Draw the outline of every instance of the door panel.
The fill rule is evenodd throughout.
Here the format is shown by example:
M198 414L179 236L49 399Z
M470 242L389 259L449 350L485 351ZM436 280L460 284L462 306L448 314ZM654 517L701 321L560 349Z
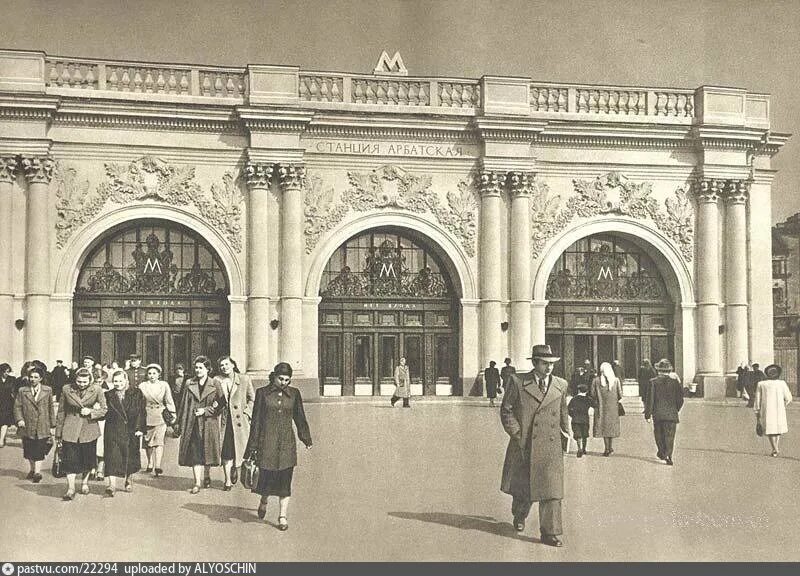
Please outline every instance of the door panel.
M163 360L163 333L145 333L143 336L143 365L147 365L153 363L160 364L164 369Z
M354 339L353 352L353 361L354 393L357 394L363 390L368 390L372 393L374 385L373 339L371 335L356 335Z
M131 354L138 353L137 346L137 334L134 332L116 332L114 335L114 358L119 362L120 366L124 366L124 364Z
M397 335L389 335L381 334L378 338L379 343L378 350L378 371L379 385L383 387L385 392L387 386L394 386L394 370L399 361L399 344Z
M409 368L411 383L415 385L423 384L424 364L423 348L422 339L422 335L404 335L403 342L403 355Z
M169 342L170 342L167 360L168 366L164 366L165 373L173 374L176 364L182 364L188 370L191 363L188 334L184 333L173 333L169 335Z
M621 362L625 379L636 379L639 363L639 338L623 338L623 352Z
M597 335L597 360L596 365L598 366L604 362L612 363L615 358L615 337L611 335Z

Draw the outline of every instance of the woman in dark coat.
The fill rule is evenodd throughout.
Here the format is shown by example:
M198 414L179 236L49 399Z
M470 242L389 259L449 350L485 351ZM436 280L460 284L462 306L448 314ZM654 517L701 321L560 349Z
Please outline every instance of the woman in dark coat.
M142 393L138 388L130 388L127 373L123 370L116 370L111 377L112 390L105 392L107 405L106 422L104 434L105 474L107 481L106 495L113 497L116 490L116 477L123 477L125 490L131 493L132 487L130 476L141 469L140 448L140 440L146 430L146 403Z
M269 377L269 384L257 390L253 410L250 434L245 452L245 458L255 460L260 470L257 485L253 487L252 491L262 496L258 510L258 518L265 519L268 496L278 496L280 509L278 521L279 529L283 531L288 529L287 514L294 468L297 464L296 440L292 422L297 426L297 436L310 450L312 441L308 424L304 412L302 398L299 390L291 386L292 367L287 362L278 363Z
M195 495L199 492L202 478L203 487L209 488L211 484L210 467L221 465L220 427L219 416L224 407L224 397L218 385L209 375L211 363L206 356L198 356L194 361L195 377L187 382L181 398L181 406L178 411L180 418L179 427L181 434L179 453L179 465L193 467L194 485L190 492Z
M8 426L15 424L13 410L14 406L15 384L15 380L11 375L11 368L9 364L4 363L0 365L0 448L4 447L8 428Z

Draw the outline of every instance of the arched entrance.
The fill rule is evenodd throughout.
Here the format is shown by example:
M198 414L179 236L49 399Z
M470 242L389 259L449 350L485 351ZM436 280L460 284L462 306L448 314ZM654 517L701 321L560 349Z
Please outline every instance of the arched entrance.
M124 223L107 232L89 252L80 270L73 301L73 358L88 354L105 363L115 359L121 363L132 353L140 353L144 363L157 362L170 372L177 363L189 364L196 354L206 354L213 359L229 351L229 288L224 268L218 255L200 235L183 225L162 220L144 219Z
M547 305L545 330L546 340L564 359L556 366L568 379L576 366L588 358L596 369L603 362L620 361L623 379L635 381L640 363L645 357L654 361L665 357L675 363L675 304L666 281L646 247L627 234L600 233L587 236L576 241L561 254L550 272L546 290Z
M394 391L393 374L401 356L405 357L410 368L413 395L457 393L459 355L459 296L456 286L448 273L444 254L424 237L409 230L393 227L380 227L354 236L340 246L326 264L320 284L319 327L319 366L321 395L390 395Z

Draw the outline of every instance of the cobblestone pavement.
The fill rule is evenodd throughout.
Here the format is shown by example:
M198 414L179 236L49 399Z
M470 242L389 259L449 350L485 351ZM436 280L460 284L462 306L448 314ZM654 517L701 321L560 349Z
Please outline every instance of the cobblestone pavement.
M7 447L0 449L0 493L3 521L0 527L0 560L369 560L392 561L449 560L473 561L694 560L800 560L800 551L791 544L798 529L800 501L794 494L800 474L800 410L789 410L790 432L783 437L781 457L770 458L767 440L755 437L752 412L735 402L720 404L687 403L680 417L674 468L656 460L651 428L630 401L612 457L602 458L602 440L590 440L588 457L576 459L573 444L565 462L566 482L564 549L553 549L540 544L535 506L524 533L516 534L510 524L510 498L498 491L506 440L497 411L475 401L417 402L408 410L382 402L308 403L307 411L315 444L310 451L300 450L300 465L296 470L287 532L277 531L277 503L271 500L266 523L255 516L258 497L237 486L232 493L221 491L221 471L215 468L213 488L191 496L191 471L176 466L177 440L168 439L163 477L155 480L139 473L132 493L104 499L102 484L93 482L90 495L63 503L64 481L51 478L48 457L44 481L36 486L23 478L27 470L19 440L12 436Z

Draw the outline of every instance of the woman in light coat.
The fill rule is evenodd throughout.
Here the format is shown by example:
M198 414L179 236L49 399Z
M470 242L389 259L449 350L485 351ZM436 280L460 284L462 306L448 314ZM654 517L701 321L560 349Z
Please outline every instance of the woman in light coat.
M779 453L779 444L781 435L788 432L788 427L786 413L786 407L792 400L792 396L788 386L785 381L779 379L782 372L781 367L774 364L767 367L764 371L766 379L759 382L755 394L754 408L757 418L770 442L772 449L771 456L777 457Z
M82 474L81 494L89 494L88 482L90 471L97 466L97 441L100 436L98 421L105 417L107 406L104 391L100 386L92 382L92 374L89 369L81 368L75 373L75 383L64 387L58 413L55 435L57 441L62 442L62 464L67 477L68 489L63 498L66 502L75 498L75 483L77 474Z
M603 455L608 457L614 452L612 444L614 438L620 436L620 428L619 409L618 405L622 398L622 393L620 381L616 376L611 364L605 362L600 365L600 373L593 381L590 396L594 408L593 437L603 437L605 448Z
M146 402L147 426L144 442L147 458L146 472L153 472L155 477L162 475L163 471L161 467L167 426L163 413L165 409L171 414L169 425L176 420L176 408L168 382L160 379L162 372L161 366L154 363L149 365L145 368L147 379L138 385Z
M224 409L220 416L221 456L224 474L224 491L229 491L238 479L238 467L243 463L243 457L250 434L251 421L255 391L248 377L239 373L235 361L227 355L220 358L218 362L220 373L215 379L221 390L225 399Z
M395 368L394 375L394 380L396 387L396 389L391 399L391 405L394 406L397 401L401 398L403 399L403 407L406 408L410 407L409 403L410 393L410 377L409 368L406 364L406 359L403 357L400 358L400 364Z
M53 412L54 399L51 388L43 384L45 373L40 366L33 365L27 370L28 386L22 387L19 391L14 402L13 411L19 433L22 437L23 453L24 458L28 460L30 468L27 477L35 483L42 481L41 464L52 447L52 437L55 426L55 416Z

